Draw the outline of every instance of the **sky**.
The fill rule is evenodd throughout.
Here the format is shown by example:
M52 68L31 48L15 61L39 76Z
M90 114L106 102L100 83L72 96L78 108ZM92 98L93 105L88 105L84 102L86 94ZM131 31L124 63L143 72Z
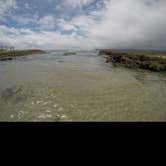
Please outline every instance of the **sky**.
M166 0L0 0L0 43L2 43L13 46L17 49L94 49L98 48L131 49L149 49L166 50Z

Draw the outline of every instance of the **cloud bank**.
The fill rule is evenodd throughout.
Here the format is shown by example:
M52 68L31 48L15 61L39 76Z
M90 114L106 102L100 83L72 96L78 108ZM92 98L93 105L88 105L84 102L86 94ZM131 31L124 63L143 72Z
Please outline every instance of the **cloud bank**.
M48 0L46 5L51 5L44 8L41 7L41 11L38 11L35 7L35 0L31 0L26 3L19 0L0 0L0 6L3 5L3 9L0 9L0 41L14 46L19 49L30 48L60 49L77 48L83 49L100 48L145 49L159 49L166 50L166 0L89 0ZM15 12L14 16L11 12ZM43 7L45 2L43 0Z

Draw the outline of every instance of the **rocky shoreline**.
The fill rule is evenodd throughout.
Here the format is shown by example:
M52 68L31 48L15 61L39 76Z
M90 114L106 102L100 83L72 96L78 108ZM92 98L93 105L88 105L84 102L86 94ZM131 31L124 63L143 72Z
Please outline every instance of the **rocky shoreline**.
M106 62L108 63L112 63L116 65L120 65L128 68L139 69L143 69L158 72L166 71L166 53L158 52L139 51L127 51L109 50L99 50L99 55L104 55L106 58Z
M7 51L3 50L3 52L1 49L0 54L0 61L12 60L18 57L31 55L36 54L45 54L46 52L42 50L21 50Z

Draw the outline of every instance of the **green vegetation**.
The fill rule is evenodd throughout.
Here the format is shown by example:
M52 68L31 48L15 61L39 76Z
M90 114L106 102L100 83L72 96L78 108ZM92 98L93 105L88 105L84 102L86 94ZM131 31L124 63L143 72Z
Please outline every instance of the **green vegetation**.
M36 54L43 54L47 52L40 50L16 50L12 51L4 50L0 50L0 61L5 60L11 60L17 57L24 56L26 56Z
M131 51L127 51L107 50L100 50L99 53L101 55L106 55L106 58L108 63L111 62L115 64L119 64L129 68L133 68L138 69L138 68L143 69L160 72L161 71L166 71L166 53L156 52Z

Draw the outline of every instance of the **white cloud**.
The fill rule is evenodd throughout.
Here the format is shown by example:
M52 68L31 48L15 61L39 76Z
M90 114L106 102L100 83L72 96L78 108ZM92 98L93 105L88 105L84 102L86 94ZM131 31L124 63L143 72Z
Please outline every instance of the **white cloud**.
M66 31L72 31L70 30L74 31L77 31L77 28L72 24L62 19L59 19L58 21L58 25L61 29L63 32L63 30Z
M1 40L5 42L12 43L15 47L20 48L36 48L55 49L75 47L86 48L140 48L144 49L148 48L159 49L166 49L166 19L165 15L166 11L166 1L164 0L106 0L106 7L102 10L97 11L93 11L88 15L80 15L75 17L69 21L55 19L52 15L45 16L37 21L40 31L37 32L29 29L21 29L9 28L6 26L0 26L0 32ZM78 6L82 4L90 3L90 0L85 1L75 0L64 0L74 6ZM56 24L61 27L61 31L64 30L71 30L74 32L71 34L61 34L61 32L51 31L56 25Z
M7 21L6 20L6 18L4 16L8 14L10 14L11 10L12 9L16 9L17 8L16 1L17 0L0 0L0 23L3 22Z
M95 0L64 0L64 4L67 6L74 8L84 6L89 4Z
M47 15L49 16L44 16L43 18L39 19L38 24L42 27L40 28L47 29L53 29L55 25L55 18L51 15Z
M166 49L166 19L165 15L166 11L166 0L139 0L141 1L135 0L112 0L106 2L106 9L101 11L97 11L88 16L80 16L72 20L72 23L87 33L87 37L89 41L93 42L95 47L104 48L124 48L159 49ZM102 21L96 21L95 16L100 17Z
M9 11L9 9L16 8L16 0L0 0L0 16L1 16L8 13Z
M166 11L166 0L139 0L141 1L135 0L111 0L107 5L107 9L103 15L103 21L98 25L98 28L93 28L90 32L90 36L98 41L99 41L99 45L107 47L113 47L136 48L155 48L166 49L166 19L165 15Z
M29 3L25 3L24 6L27 10L32 9L32 8Z
M32 48L52 49L67 48L79 48L81 45L83 48L87 48L87 45L84 38L78 36L74 33L73 33L69 35L65 35L58 32L54 32L44 31L37 32L27 29L21 29L9 28L5 26L1 26L0 24L0 37L1 35L0 43L1 41L4 43L9 43L10 45L14 45L17 49Z
M34 15L30 17L29 15L15 15L11 16L11 19L18 23L22 25L25 25L30 23L34 23L38 22L39 16L36 14L34 14Z

